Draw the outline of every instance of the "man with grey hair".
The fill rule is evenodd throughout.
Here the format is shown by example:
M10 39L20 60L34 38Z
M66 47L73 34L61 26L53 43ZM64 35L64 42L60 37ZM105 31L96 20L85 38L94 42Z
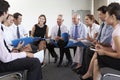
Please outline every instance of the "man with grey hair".
M75 12L72 16L72 22L73 24L70 30L70 36L72 39L80 41L86 38L87 36L87 29L86 25L81 22L80 21L80 15L76 13Z
M73 40L79 41L83 40L87 38L87 29L86 25L81 22L80 21L80 15L76 13L75 12L72 16L72 22L73 24L70 30L70 38L75 39ZM73 59L73 66L75 62L76 63L80 63L81 59L80 61L80 56L81 56L83 55L79 53L79 51L83 51L83 47L80 47L78 50L78 47L76 51L76 47L74 47L74 51L75 55ZM77 64L77 66L78 66L78 65ZM80 66L79 65L79 67L80 67Z
M56 24L53 28L52 26L51 35L51 39L52 39L57 42L59 47L60 47L60 60L57 66L58 67L60 67L62 63L63 59L64 53L66 53L66 56L68 60L68 63L66 64L71 64L72 62L72 60L69 49L68 48L64 48L66 44L66 42L63 42L65 41L61 38L61 34L66 33L68 33L68 30L66 26L64 25L63 24L64 18L63 20L63 15L61 14L59 14L57 18L57 26ZM50 43L49 45L48 43L48 47L47 45L49 52L50 50L50 52L53 58L54 56L55 60L56 61L54 61L56 64L58 56L57 55L54 49L55 46L54 45Z

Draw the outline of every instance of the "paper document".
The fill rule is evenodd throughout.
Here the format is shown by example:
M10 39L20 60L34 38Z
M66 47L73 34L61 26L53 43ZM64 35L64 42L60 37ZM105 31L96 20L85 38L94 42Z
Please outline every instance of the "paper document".
M34 57L39 59L40 61L40 63L42 63L44 59L44 50L43 50L36 52L34 55Z
M71 42L75 43L79 41L73 39L69 39L69 41L73 41Z

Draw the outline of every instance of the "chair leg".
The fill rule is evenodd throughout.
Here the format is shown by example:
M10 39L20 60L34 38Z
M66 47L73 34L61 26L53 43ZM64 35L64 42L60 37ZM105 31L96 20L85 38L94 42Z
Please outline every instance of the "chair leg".
M50 52L48 50L48 62L50 65Z

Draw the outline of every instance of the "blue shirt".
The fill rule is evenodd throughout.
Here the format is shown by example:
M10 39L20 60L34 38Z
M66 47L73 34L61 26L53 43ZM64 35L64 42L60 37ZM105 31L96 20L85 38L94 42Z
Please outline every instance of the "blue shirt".
M73 38L74 38L75 34L75 27L77 26L78 28L77 27L78 31L78 35L77 38L80 39L86 39L87 35L87 29L86 25L80 22L78 25L76 25L73 24L70 30L70 37Z
M103 24L105 24L102 30L99 42L103 44L104 45L111 45L112 34L113 30L112 26L108 25L105 23ZM101 28L100 26L100 30L98 34L97 38L97 40L99 35L100 35Z

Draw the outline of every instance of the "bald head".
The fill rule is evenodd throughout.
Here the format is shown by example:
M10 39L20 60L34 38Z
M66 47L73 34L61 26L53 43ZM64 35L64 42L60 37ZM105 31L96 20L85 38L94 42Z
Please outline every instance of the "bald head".
M77 25L78 24L79 24L80 19L80 15L76 13L75 12L72 16L72 20L73 24Z

